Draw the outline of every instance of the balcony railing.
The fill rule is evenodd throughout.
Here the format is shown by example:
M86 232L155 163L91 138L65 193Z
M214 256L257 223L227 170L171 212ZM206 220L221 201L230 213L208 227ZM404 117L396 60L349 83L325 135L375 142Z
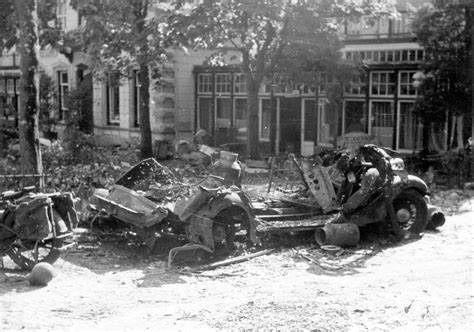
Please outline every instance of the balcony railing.
M350 33L352 34L345 34L344 39L352 41L353 40L366 40L387 39L398 39L411 38L415 35L411 32L404 32L402 33L379 33L365 34L367 33L356 34Z

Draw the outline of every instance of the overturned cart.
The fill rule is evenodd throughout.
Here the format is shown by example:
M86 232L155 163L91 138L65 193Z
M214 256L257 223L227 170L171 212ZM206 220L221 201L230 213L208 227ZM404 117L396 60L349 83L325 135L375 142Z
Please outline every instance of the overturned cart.
M59 258L61 252L73 245L73 230L78 223L73 196L69 193L33 193L34 187L15 192L11 191L5 192L0 195L0 266L3 256L9 256L12 261L22 269L31 270L38 262L46 262L52 264Z

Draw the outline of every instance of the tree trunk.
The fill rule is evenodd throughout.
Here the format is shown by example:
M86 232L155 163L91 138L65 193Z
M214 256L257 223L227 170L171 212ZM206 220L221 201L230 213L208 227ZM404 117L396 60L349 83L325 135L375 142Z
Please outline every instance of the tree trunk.
M153 156L153 149L151 128L150 119L150 94L149 90L150 82L149 75L148 58L149 52L146 35L144 32L145 28L144 21L144 17L146 17L146 4L143 11L143 18L138 17L137 22L137 30L140 35L142 35L138 41L140 52L139 56L137 57L140 68L140 111L139 118L140 122L141 144L140 153L141 151L141 159L149 158Z
M38 174L43 172L42 166L41 153L39 142L39 86L38 57L39 49L37 24L38 20L36 11L37 5L36 0L17 0L15 3L19 26L19 41L17 45L20 55L20 70L21 74L20 79L19 108L19 120L18 124L19 130L21 171L25 173L34 173Z
M258 105L258 89L259 85L256 81L251 74L247 74L247 85L248 83L247 92L248 114L247 147L247 153L251 159L260 159L259 134L259 128Z
M141 101L139 118L140 118L141 146L141 158L143 159L148 158L153 156L153 152L152 137L150 119L150 103L149 82L150 84L149 75L149 71L147 62L141 62L140 65L140 101Z

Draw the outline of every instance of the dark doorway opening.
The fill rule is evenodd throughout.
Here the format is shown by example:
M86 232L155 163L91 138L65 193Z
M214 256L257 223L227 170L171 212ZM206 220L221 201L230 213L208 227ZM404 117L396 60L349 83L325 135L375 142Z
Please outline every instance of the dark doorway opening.
M280 98L280 138L279 151L282 153L301 153L301 98Z

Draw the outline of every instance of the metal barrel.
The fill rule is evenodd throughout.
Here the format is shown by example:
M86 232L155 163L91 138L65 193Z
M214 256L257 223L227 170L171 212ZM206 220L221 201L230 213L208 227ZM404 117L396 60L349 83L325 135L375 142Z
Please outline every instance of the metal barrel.
M360 234L358 226L352 223L341 223L339 224L328 224L321 228L316 229L315 234L315 239L318 245L333 245L343 247L347 247L356 246L360 239Z
M432 205L428 204L428 220L426 228L429 229L435 229L445 224L445 216L443 212L441 211L439 207Z

